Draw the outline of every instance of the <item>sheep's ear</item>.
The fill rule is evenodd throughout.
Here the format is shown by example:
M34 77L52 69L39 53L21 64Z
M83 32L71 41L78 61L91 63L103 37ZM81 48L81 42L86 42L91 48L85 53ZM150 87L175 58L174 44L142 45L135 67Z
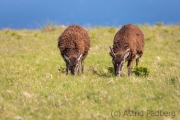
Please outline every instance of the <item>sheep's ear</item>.
M77 59L78 62L81 58L82 56L82 55L81 53Z
M124 55L124 59L126 59L129 55L130 48L129 48L125 51Z
M110 54L112 57L116 57L114 52L112 48L109 46L110 48Z
M69 58L65 55L64 56L65 60L68 62L70 62Z

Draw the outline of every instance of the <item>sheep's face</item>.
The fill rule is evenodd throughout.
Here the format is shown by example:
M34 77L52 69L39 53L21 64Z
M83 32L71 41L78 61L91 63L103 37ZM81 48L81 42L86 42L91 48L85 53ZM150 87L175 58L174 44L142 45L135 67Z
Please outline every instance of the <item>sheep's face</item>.
M123 53L119 53L115 54L111 48L109 49L111 49L110 54L112 57L112 61L114 68L114 72L115 76L120 76L120 73L123 67L124 63L126 59L129 55L129 49L128 49L124 52Z
M124 60L120 57L122 56L117 56L113 58L112 61L114 68L114 72L115 76L119 76L123 66L124 62Z
M75 58L70 58L70 62L66 61L68 62L68 68L73 76L74 75L77 73L77 72L79 68L79 61Z
M70 70L71 74L74 75L76 74L79 69L79 62L82 56L82 53L81 55L77 57L75 56L69 57L69 58L66 56L64 57L66 62L66 69L69 70Z
M114 67L114 72L115 76L120 76L120 73L123 67L125 60L124 56L122 55L118 55L120 54L116 55L117 56L112 58L112 62Z

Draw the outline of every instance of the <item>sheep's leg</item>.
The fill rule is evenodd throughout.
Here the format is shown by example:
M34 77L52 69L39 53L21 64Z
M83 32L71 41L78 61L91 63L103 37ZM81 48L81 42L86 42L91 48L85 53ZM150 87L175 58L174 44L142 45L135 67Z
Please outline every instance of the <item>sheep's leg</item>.
M79 62L78 71L78 75L80 75L80 69L82 65L81 66Z
M66 62L66 75L68 75L68 66Z
M132 73L131 70L132 72L133 60L129 60L127 65L128 69L128 75L129 77Z
M84 60L82 60L81 63L81 69L83 75L84 73Z
M138 66L139 60L139 58L137 58L136 61L136 66Z

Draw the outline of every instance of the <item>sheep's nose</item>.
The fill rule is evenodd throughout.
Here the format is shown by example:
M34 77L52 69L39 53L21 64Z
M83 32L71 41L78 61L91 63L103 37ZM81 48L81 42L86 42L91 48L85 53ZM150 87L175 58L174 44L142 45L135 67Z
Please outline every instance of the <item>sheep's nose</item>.
M120 76L120 72L116 72L115 76Z
M71 70L71 75L75 75L75 72Z
M71 72L71 75L75 75L75 72Z
M116 77L119 77L120 75L121 74L116 74Z

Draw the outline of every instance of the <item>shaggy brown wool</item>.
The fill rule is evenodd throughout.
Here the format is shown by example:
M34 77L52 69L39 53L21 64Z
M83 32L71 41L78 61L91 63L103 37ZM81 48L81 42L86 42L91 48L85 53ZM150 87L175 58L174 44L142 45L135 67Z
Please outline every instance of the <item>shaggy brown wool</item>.
M141 30L137 27L131 24L126 24L128 25L124 25L116 34L114 38L113 44L113 48L111 50L110 54L113 58L113 63L117 65L113 66L120 66L120 68L117 68L117 71L114 67L116 74L115 72L115 75L119 74L119 71L120 69L121 71L123 63L122 65L118 65L124 60L124 56L128 63L128 75L132 74L131 73L132 65L133 60L136 59L136 65L138 65L139 59L143 54L144 46L144 35Z
M63 56L67 56L67 57L71 62L73 64L72 62L76 62L75 61L79 56L80 55L82 54L81 61L84 62L84 60L86 57L88 53L88 51L90 47L90 38L88 34L81 26L76 25L72 25L68 27L60 36L58 40L58 48L60 49L60 53L66 62L67 62L66 58Z

